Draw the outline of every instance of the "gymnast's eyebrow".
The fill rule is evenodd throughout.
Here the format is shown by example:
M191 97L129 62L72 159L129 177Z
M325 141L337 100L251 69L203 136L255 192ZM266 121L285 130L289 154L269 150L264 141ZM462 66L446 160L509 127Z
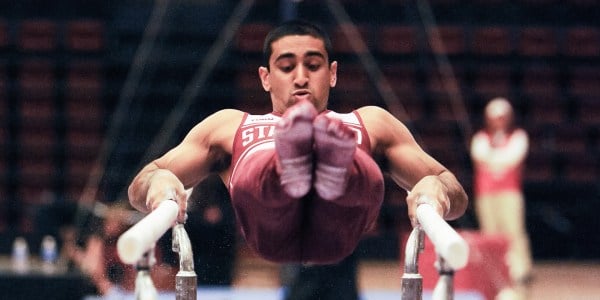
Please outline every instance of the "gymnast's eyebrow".
M307 51L304 56L307 57L320 57L324 59L326 59L324 54L322 52L318 51L314 51L310 50L312 51ZM276 58L275 61L276 62L282 59L289 58L293 58L297 56L293 53L289 52L290 53L283 53Z
M320 57L324 59L326 59L325 55L322 52L318 51L308 51L305 53L305 57Z

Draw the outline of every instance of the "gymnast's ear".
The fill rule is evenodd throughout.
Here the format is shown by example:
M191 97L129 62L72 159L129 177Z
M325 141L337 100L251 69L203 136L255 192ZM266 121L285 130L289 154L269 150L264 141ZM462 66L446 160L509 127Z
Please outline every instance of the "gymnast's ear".
M261 66L258 69L258 73L260 78L263 89L267 92L270 92L269 72L268 68Z
M337 68L338 64L337 61L333 61L330 65L329 72L330 70L330 87L335 87L337 82Z

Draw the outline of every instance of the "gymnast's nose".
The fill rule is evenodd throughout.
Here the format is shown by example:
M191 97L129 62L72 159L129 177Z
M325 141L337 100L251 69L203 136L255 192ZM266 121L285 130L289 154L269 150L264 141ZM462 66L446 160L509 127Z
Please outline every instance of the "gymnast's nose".
M298 87L305 87L308 83L308 71L304 66L300 65L296 68L295 73L294 84Z

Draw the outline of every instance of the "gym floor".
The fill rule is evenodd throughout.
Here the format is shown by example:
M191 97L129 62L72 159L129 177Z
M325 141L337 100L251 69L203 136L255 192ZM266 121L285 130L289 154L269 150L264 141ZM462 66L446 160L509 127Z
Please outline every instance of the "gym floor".
M600 262L596 261L591 262L573 261L544 261L535 263L533 271L533 281L531 287L529 299L551 300L576 299L600 299L600 287L598 283L600 279ZM359 286L363 294L370 295L369 299L387 299L391 296L397 295L396 299L400 299L400 281L402 274L400 265L398 261L362 261L359 268ZM234 284L236 288L276 289L280 288L279 273L279 266L256 257L240 255ZM455 299L474 299L469 293L461 295L458 290ZM379 293L380 297L375 297Z

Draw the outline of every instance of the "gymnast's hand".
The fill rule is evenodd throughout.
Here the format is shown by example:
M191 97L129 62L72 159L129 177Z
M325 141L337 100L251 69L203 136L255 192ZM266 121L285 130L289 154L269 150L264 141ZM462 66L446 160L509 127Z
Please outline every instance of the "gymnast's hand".
M169 200L176 201L179 207L178 218L178 222L185 223L186 218L187 202L188 195L182 183L171 171L164 169L157 169L150 179L149 185L146 197L146 207L151 210L156 209L162 201Z
M440 216L445 217L450 210L450 201L446 191L446 187L437 176L426 176L421 179L413 188L406 198L408 209L408 213L412 226L414 227L418 225L416 214L416 209L419 204L430 204Z

